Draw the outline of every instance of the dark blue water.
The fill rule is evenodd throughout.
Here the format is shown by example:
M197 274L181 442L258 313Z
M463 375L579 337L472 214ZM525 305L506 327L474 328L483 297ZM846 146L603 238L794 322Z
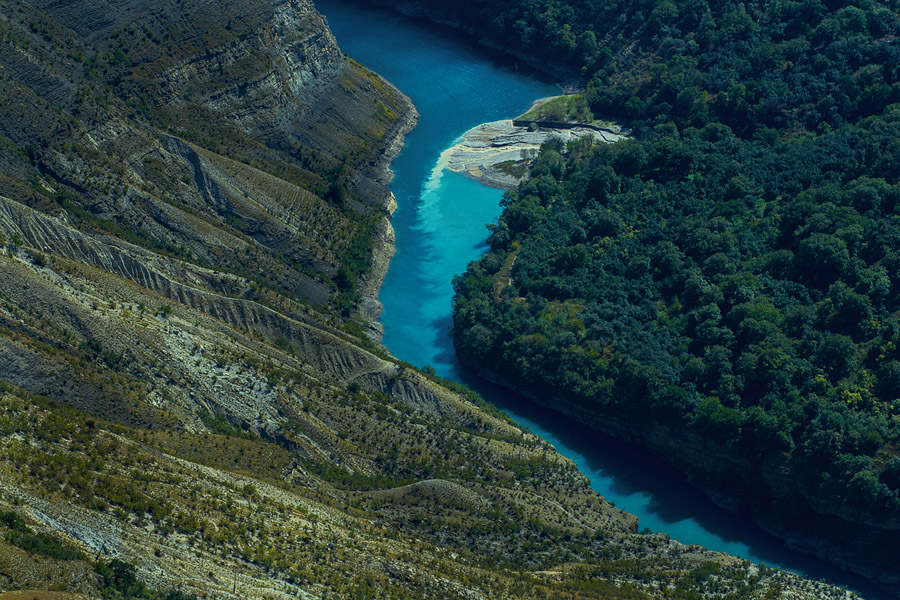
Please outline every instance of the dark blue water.
M399 203L393 220L398 246L379 297L385 308L380 321L386 326L383 342L396 357L418 366L431 365L442 376L467 383L522 424L554 445L558 451L573 460L598 493L640 518L640 527L665 532L676 539L850 587L870 598L892 597L877 587L816 560L787 550L782 544L745 519L732 515L712 504L673 469L649 453L591 431L570 420L469 375L457 362L448 333L451 322L452 277L485 252L486 226L499 217L501 192L440 168L440 156L462 133L481 123L519 115L537 98L560 93L554 85L538 80L504 58L477 47L451 30L346 0L316 0L317 7L326 17L343 51L390 81L413 99L421 118L392 167L396 177L390 186Z

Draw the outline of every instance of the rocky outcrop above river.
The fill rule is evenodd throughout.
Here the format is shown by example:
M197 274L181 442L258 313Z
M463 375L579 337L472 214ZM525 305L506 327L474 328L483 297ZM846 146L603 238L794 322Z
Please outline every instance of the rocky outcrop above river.
M563 124L551 125L534 122L522 123L507 119L480 125L466 132L458 142L442 154L440 163L455 172L461 173L492 187L503 189L513 189L528 176L530 163L539 151L541 145L553 138L560 140L563 144L583 138L589 138L598 143L613 143L626 138L622 133L579 124Z
M11 33L3 42L0 117L0 244L10 244L2 281L8 311L0 319L12 337L0 337L3 380L94 414L139 425L160 409L189 429L204 427L196 415L210 413L266 430L269 395L240 396L238 382L215 382L214 372L195 366L182 355L188 338L198 358L206 344L192 333L177 344L146 318L194 310L196 325L207 319L264 341L284 340L284 348L304 352L308 362L352 380L372 365L331 351L353 343L335 303L351 314L376 290L386 262L365 255L389 244L393 199L387 189L389 163L417 116L408 99L377 75L343 56L324 20L308 1L242 1L183 6L178 2L130 2L126 7L93 0L64 5L48 2L20 3L6 12ZM80 379L52 353L41 353L25 339L51 340L59 349L85 347L114 373L124 369L147 380L139 402L119 396L103 377ZM50 320L63 339L22 326L22 309ZM35 273L23 268L21 256L31 257ZM114 304L117 316L97 314Z

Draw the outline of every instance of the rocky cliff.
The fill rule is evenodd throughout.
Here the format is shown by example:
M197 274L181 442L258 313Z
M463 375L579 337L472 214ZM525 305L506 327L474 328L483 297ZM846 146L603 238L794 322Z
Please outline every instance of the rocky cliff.
M65 218L82 228L120 228L141 244L198 264L216 264L318 305L328 303L335 291L348 291L369 266L366 255L374 242L372 222L383 219L389 204L385 160L414 121L415 111L401 93L360 65L344 60L328 28L309 3L284 1L272 4L211 2L188 8L177 2L110 4L102 2L9 4L2 90L5 179L0 189L9 198ZM340 290L336 290L332 280L341 264L351 267Z

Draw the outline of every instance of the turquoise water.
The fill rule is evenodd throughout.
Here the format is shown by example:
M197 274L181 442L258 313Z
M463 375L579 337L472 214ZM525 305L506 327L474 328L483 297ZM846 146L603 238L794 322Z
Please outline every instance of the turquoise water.
M412 99L420 114L419 124L407 138L406 145L391 167L396 175L391 187L400 205L392 220L397 236L397 250L379 296L385 308L380 321L385 325L384 343L396 357L419 366L432 365L439 375L465 382L573 460L597 492L640 518L640 527L668 533L673 538L851 587L871 598L887 597L881 589L814 559L794 553L750 523L715 506L662 461L643 451L591 431L572 421L471 376L458 365L448 333L451 322L452 278L485 251L486 225L497 220L502 193L439 167L439 155L467 130L483 122L517 116L535 99L560 93L554 85L534 79L518 65L474 46L450 30L345 0L315 1L327 19L343 51L388 79Z
M405 146L392 165L395 176L391 186L399 205L392 222L398 238L397 249L379 297L385 308L380 321L386 326L383 342L397 357L417 365L431 364L438 368L452 364L445 337L449 322L452 277L481 254L487 224L497 221L502 193L457 174L436 169L439 155L467 130L483 122L513 117L525 111L535 99L561 93L557 86L518 73L515 63L505 63L463 43L452 31L351 2L328 0L315 5L326 16L342 50L391 82L410 97L421 115L417 127L407 136Z

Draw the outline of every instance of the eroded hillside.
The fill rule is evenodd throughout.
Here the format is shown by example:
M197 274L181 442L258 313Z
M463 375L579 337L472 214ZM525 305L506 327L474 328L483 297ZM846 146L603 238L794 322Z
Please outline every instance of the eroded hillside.
M414 109L397 90L356 63L344 60L325 23L308 2L211 2L186 6L173 2L130 2L26 3L4 2L2 61L5 76L2 85L2 193L9 198L65 220L79 230L124 239L182 263L234 273L264 289L317 306L340 304L346 314L355 303L358 279L370 266L370 255L379 235L378 225L389 205L384 166L415 119Z

